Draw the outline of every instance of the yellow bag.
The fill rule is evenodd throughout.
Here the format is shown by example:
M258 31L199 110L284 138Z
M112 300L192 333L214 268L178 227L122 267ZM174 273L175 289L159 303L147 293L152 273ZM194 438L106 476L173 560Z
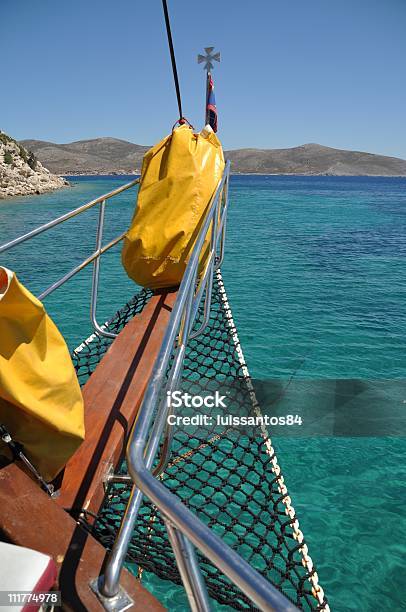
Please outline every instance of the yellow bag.
M80 388L67 346L61 334L46 312L43 305L18 281L14 273L0 266L0 421L16 441L22 444L28 457L47 482L55 477L84 439L84 420L83 401Z
M143 162L136 210L129 230L126 235L122 252L122 263L129 277L139 284L152 289L172 287L180 284L190 255L207 208L222 176L224 168L224 158L221 144L214 132L206 128L199 134L195 134L188 126L184 125L173 130L172 134L165 138L146 153Z

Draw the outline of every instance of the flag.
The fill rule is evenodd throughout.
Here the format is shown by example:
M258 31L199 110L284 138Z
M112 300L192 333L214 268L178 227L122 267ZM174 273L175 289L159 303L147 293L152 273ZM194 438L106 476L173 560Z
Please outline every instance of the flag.
M217 111L214 92L214 86L211 74L208 72L207 81L207 93L206 116L206 124L209 124L212 128L214 132L217 132Z

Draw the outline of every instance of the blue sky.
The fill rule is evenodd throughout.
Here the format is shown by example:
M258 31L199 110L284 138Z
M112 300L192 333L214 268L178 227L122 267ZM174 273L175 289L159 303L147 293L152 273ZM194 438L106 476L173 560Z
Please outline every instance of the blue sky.
M184 113L197 128L201 127L204 115L204 74L195 57L205 46L213 45L222 52L222 61L214 73L219 120L219 133L226 148L251 147L269 148L288 147L311 142L342 148L363 150L406 158L406 0L223 0L215 2L168 0L181 85ZM151 144L169 132L178 115L160 0L68 0L0 0L0 42L1 66L0 128L19 139L31 138L61 142L104 136L122 138L141 144Z

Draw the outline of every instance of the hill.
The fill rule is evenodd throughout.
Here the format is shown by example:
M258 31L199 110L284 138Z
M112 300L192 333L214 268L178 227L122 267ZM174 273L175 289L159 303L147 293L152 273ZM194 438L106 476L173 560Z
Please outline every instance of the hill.
M227 156L232 162L233 171L245 173L327 175L366 175L389 176L406 176L406 160L363 152L342 150L311 143L296 147L284 149L244 149L228 151Z
M250 148L227 151L226 155L232 162L232 173L293 174L318 175L338 175L406 176L406 160L363 152L337 149L311 143L292 148L280 149L254 149ZM95 139L79 141L67 144L58 144L34 140L21 141L23 145L32 150L42 163L55 173L68 174L136 173L140 171L143 156L149 147L135 144L127 141L111 138L99 138Z
M49 142L34 140L23 140L22 144L32 150L47 167L54 172L65 174L74 174L83 173L87 174L118 173L130 173L139 172L144 154L150 148L114 138L98 138L91 140L85 140L64 144L57 144Z
M68 184L63 178L51 174L41 163L37 158L34 153L0 130L0 199L13 196L38 194L60 188Z

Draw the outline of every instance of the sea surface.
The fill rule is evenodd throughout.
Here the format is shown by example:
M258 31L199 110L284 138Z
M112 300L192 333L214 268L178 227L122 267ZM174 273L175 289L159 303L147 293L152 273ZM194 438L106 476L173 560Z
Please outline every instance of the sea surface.
M251 374L258 380L305 381L312 386L349 381L385 388L380 397L381 423L392 408L393 397L405 406L406 338L406 178L233 176L231 181L230 204L223 277ZM291 497L332 610L340 611L396 611L406 609L405 430L382 436L375 426L372 435L352 434L347 434L303 438L275 437L274 443ZM1 256L0 263L16 271L20 279L37 294L94 250L97 210L92 210ZM0 201L0 244L128 181L130 177L74 177L70 188L40 196ZM91 333L89 310L91 269L84 271L44 301L49 312L59 326L72 349ZM105 322L134 292L134 284L128 280L120 265L120 247L115 247L103 258L98 313L99 322ZM105 241L112 239L128 226L134 209L135 191L124 193L107 204ZM146 575L146 582L169 609L177 611L188 609L182 589ZM368 421L368 402L364 415Z

